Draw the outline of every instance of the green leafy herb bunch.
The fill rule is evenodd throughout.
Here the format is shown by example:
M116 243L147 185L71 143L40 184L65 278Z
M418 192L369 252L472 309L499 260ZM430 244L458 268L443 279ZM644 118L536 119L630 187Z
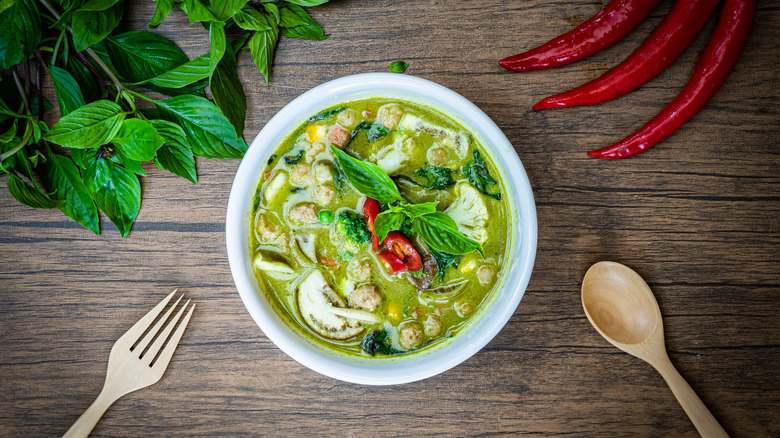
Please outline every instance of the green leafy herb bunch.
M219 0L156 0L156 9L148 28L155 29L177 5L193 23L200 23L209 35L210 51L191 60L171 41L151 31L116 32L124 11L123 0L0 0L0 174L7 174L7 186L11 195L21 203L34 208L59 209L64 214L99 235L99 210L116 226L123 238L128 234L141 206L140 176L146 176L141 163L153 160L156 166L197 183L195 158L241 158L247 148L243 135L247 107L245 93L237 73L236 54L246 47L267 83L276 46L280 36L318 40L328 37L303 7L318 6L328 0ZM51 77L61 118L49 127L44 121L44 113L54 108L43 96L42 83L44 74ZM226 29L232 28L239 36L227 42ZM168 97L152 99L145 89Z

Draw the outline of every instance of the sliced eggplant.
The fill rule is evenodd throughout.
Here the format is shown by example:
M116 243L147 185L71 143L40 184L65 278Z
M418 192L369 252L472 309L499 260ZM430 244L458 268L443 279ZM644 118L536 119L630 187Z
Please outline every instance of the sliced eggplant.
M297 234L295 237L295 244L296 248L305 259L312 263L317 263L316 249L315 245L315 241L316 235L312 233L308 234Z
M469 279L463 280L423 291L422 290L421 295L430 300L439 301L451 300L461 294L466 288L470 281Z
M271 206L276 203L281 194L286 192L289 193L289 184L288 185L289 176L285 170L280 170L275 173L267 183L263 191L263 198L266 205ZM286 187L288 190L284 190Z
M381 321L381 318L374 314L370 312L364 310L351 308L347 307L335 307L331 305L327 305L326 310L334 314L347 318L370 323L377 323Z
M277 272L291 274L295 272L290 265L281 257L266 251L259 251L256 255L253 264L258 269L265 272Z
M343 340L353 338L366 330L354 319L342 316L333 312L332 308L345 308L345 303L333 290L328 284L320 271L315 269L299 284L296 294L298 308L302 318L311 329L322 336L330 339Z

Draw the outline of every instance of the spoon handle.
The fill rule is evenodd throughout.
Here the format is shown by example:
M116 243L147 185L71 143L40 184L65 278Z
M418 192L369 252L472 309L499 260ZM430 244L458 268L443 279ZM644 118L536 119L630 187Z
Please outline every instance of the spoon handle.
M686 381L683 378L668 358L665 358L657 364L653 364L656 369L662 376L702 437L724 437L728 438L728 435L722 427Z

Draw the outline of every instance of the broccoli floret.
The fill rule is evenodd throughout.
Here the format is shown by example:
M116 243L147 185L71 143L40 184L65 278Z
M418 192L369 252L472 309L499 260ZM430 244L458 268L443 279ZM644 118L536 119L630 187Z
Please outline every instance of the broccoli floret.
M352 252L357 252L357 244L365 243L370 241L371 235L367 228L365 218L360 214L350 211L343 211L339 213L336 226L336 232L342 239L344 244L349 247L343 249Z

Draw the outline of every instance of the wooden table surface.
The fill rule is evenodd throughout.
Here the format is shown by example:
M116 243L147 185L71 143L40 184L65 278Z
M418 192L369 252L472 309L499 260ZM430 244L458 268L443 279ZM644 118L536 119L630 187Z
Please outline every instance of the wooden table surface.
M104 217L102 236L95 236L55 211L32 210L17 203L0 184L0 436L51 436L62 434L100 392L111 345L138 318L174 288L181 288L200 305L167 372L158 384L120 399L97 425L94 436L463 436L504 434L598 436L696 436L696 432L660 376L649 365L612 347L591 327L581 308L580 281L591 263L607 259L630 265L648 281L663 311L669 357L730 434L743 437L780 436L780 155L777 148L780 137L780 3L761 1L753 34L737 67L709 105L680 131L648 152L629 160L605 161L588 158L586 152L622 138L648 120L680 91L713 27L715 19L675 63L652 82L629 95L595 107L533 112L530 106L543 97L589 80L626 57L664 17L674 2L666 0L623 42L585 61L549 71L515 74L501 70L495 61L567 31L599 9L600 1L334 0L310 11L332 37L320 42L287 39L280 42L270 87L265 85L246 52L240 55L239 70L250 102L245 137L249 143L269 118L296 96L318 84L350 74L385 71L389 60L406 59L410 73L439 83L469 98L494 120L512 142L531 180L538 210L539 235L536 265L526 294L507 325L482 351L450 371L420 382L382 388L343 383L310 371L278 350L253 323L236 292L227 263L224 234L224 209L239 160L200 160L197 186L146 164L143 205L132 233L124 240ZM207 51L207 33L176 10L157 31L178 43L192 57ZM144 30L153 13L153 3L127 2L124 30Z

